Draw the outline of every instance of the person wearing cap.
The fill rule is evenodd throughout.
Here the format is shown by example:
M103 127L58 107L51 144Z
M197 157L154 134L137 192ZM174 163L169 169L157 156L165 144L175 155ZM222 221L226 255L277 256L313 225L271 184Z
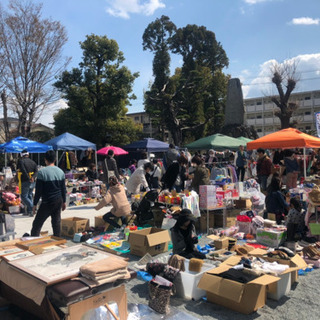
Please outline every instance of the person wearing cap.
M197 237L194 224L196 220L192 213L189 209L182 209L178 217L177 221L173 228L171 228L171 236L173 248L173 254L177 254L184 257L188 259L194 258L205 259L205 255L196 250L195 245L198 241L198 237Z
M131 207L128 201L124 187L119 183L117 178L114 176L109 178L109 188L106 195L95 208L95 210L99 210L109 204L113 206L110 212L103 215L103 220L111 225L116 228L120 228L120 225L113 218L120 218L122 222L123 227L126 223L126 217L131 214Z
M35 185L35 179L37 175L38 170L37 165L34 161L29 158L29 154L27 150L23 150L21 153L21 157L18 162L17 166L19 183L21 182L21 190L20 188L21 195L21 199L26 209L24 215L33 216L33 192Z

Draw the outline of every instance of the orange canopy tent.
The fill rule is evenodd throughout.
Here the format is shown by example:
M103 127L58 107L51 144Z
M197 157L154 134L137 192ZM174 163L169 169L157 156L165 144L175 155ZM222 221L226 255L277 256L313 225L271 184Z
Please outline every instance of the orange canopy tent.
M287 128L264 136L253 141L247 143L247 150L251 150L261 148L268 149L287 148L320 148L320 138L315 137L304 133L296 129L292 128Z
M287 128L267 135L247 143L247 150L251 150L260 148L269 149L275 149L280 148L284 149L297 148L304 148L304 175L306 176L305 148L320 148L320 138L315 137L304 133L296 129L292 128Z

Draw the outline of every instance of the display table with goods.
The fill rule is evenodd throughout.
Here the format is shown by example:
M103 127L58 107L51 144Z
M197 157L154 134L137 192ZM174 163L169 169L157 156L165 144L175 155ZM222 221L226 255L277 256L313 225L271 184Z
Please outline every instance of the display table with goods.
M88 310L104 305L108 306L109 301L117 301L120 319L127 319L127 300L124 283L132 277L127 268L128 263L121 258L101 250L83 245L66 246L61 244L65 239L51 237L28 240L18 239L14 241L1 243L0 250L1 254L0 266L1 294L4 298L42 319L80 319Z

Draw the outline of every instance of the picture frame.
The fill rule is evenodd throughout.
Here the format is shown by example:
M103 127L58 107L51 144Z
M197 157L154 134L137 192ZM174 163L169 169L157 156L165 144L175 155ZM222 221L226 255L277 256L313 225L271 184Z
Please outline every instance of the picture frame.
M0 248L0 257L2 258L4 255L16 253L24 251L24 250L16 246L8 246L6 247Z
M19 252L13 253L5 255L2 258L7 261L12 261L29 257L34 256L34 254L32 252L28 251L21 251Z
M24 250L29 250L29 251L35 248L52 246L54 245L58 245L66 243L67 240L65 239L53 236L46 236L48 237L36 238L38 239L29 240L17 243L18 244L15 245Z
M102 260L112 255L101 250L82 245L77 245L53 251L18 260L7 262L12 266L38 279L48 285L49 285L78 276L81 265Z

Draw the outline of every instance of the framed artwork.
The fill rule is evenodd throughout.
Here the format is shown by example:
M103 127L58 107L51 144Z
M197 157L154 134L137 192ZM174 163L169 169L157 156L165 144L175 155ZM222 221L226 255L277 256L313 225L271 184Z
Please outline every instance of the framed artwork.
M39 247L46 247L66 243L66 240L58 237L52 236L47 236L49 237L38 238L33 240L29 240L17 243L16 245L24 250L31 250L32 248Z
M24 250L16 246L7 246L9 247L1 248L0 249L0 257L4 256L4 255L20 252L24 251Z
M20 251L22 252L18 252L10 254L4 255L2 258L7 261L12 261L28 257L34 256L34 254L32 252L28 251Z
M11 261L8 263L12 266L31 275L47 284L51 284L77 276L78 276L80 267L85 264L98 261L106 258L111 255L101 250L81 245L77 245L41 254L19 260Z

